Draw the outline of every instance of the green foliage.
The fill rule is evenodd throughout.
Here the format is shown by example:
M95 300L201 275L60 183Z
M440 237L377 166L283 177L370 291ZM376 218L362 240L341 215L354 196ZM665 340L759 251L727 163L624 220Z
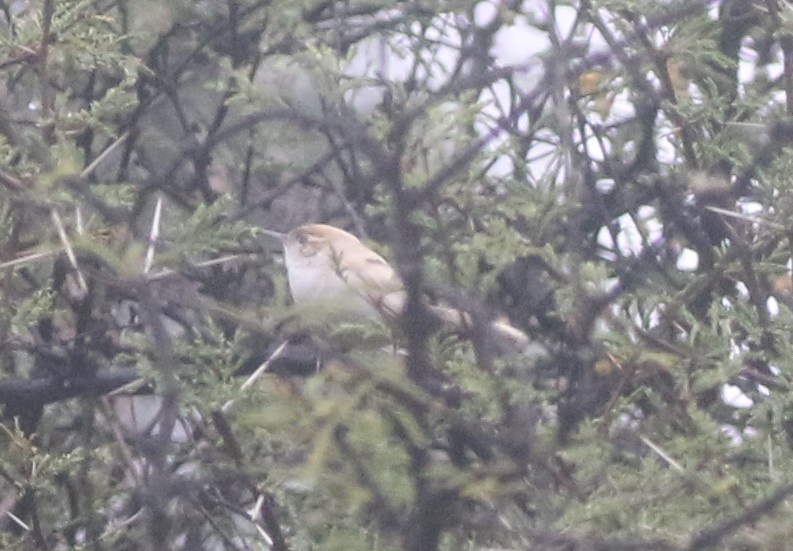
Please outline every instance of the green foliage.
M790 500L764 503L793 476L791 223L789 56L790 8L785 2L717 2L709 11L688 0L650 4L633 0L552 3L236 1L232 2L44 0L12 3L0 14L0 540L2 549L466 549L693 549L702 533L709 549L788 549ZM471 311L470 323L440 328L416 317L387 325L346 312L339 300L291 305L279 246L258 229L287 230L306 222L327 222L353 230L385 256L408 282L424 280L431 298ZM533 340L525 351L499 343L487 322L504 315ZM739 389L747 406L723 398ZM268 366L241 388L255 366Z
M205 255L218 252L232 250L237 247L249 231L247 225L242 222L231 224L219 224L220 220L231 212L233 206L231 197L224 197L209 205L200 204L185 218L181 220L170 229L172 233L165 236L165 240L168 246L162 257L166 260L188 257L199 254Z

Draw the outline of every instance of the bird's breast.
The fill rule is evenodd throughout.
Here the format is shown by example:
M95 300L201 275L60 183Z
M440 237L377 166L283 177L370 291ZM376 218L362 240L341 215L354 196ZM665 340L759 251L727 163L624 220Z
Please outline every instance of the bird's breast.
M290 255L286 260L290 292L295 303L302 304L313 302L322 303L321 306L326 309L356 312L366 317L377 318L377 313L373 306L358 292L350 287L338 272L332 259L322 253L311 256Z
M346 284L331 266L327 265L319 255L309 257L300 257L295 261L288 262L288 277L290 289L293 299L297 302L331 298L343 292L348 292Z

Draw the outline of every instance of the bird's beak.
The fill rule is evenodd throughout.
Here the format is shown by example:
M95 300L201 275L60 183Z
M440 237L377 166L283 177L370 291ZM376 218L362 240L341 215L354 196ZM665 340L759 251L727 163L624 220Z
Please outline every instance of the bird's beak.
M262 229L263 233L272 237L274 237L280 241L284 240L286 236L286 234L266 229Z

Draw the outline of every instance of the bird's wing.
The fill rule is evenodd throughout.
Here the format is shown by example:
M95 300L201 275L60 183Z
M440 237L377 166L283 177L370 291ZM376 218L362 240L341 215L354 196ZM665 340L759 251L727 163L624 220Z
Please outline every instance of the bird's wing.
M344 251L334 251L334 260L338 275L342 278L349 287L359 293L376 308L388 317L396 317L401 311L404 304L404 298L403 283L394 269L380 256L363 246L353 254L344 255Z
M345 250L333 248L332 257L336 272L349 287L368 301L389 322L396 320L403 310L406 299L403 283L395 270L386 260L360 243L355 243L360 247L347 248L348 254L344 256ZM528 345L529 339L527 335L504 320L493 320L487 327L501 343L509 345L515 349L523 349ZM429 308L443 323L461 330L471 326L472 320L468 313L445 306L433 306Z

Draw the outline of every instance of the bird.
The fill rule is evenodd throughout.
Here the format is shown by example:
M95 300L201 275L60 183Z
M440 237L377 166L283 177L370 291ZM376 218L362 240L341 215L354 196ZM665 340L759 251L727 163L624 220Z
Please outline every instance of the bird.
M347 231L327 224L310 224L297 227L286 234L264 229L265 234L276 237L282 244L290 294L296 304L325 304L335 309L341 309L365 319L380 320L391 326L395 325L401 314L407 298L403 283L397 272L385 259ZM521 347L529 343L527 335L503 319L491 321L489 327L496 336L514 346ZM429 307L431 313L443 323L459 329L472 326L471 316L454 308L433 305Z
M286 234L265 230L267 234L278 238L282 244L290 294L296 304L324 303L334 308L352 312L369 319L395 320L400 313L405 300L405 292L399 276L385 259L365 245L351 233L336 227L324 224L311 224L298 227Z

